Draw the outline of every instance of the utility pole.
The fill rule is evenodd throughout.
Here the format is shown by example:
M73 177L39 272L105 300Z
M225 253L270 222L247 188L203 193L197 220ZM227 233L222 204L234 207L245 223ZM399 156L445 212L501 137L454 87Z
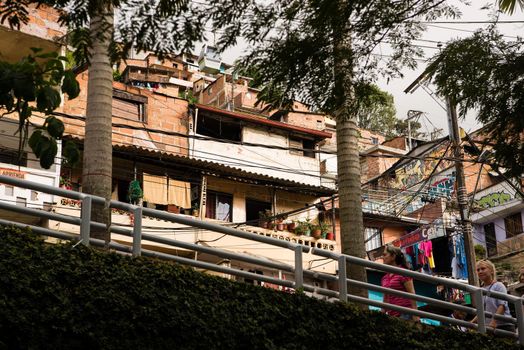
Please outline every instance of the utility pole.
M463 162L464 153L461 144L461 140L455 103L450 97L446 97L446 101L449 127L450 129L449 133L452 144L453 153L455 158L455 163L457 187L457 196L459 208L466 255L468 276L468 283L471 285L479 286L479 282L476 273L476 261L472 233L472 226L469 217L467 191L465 181Z

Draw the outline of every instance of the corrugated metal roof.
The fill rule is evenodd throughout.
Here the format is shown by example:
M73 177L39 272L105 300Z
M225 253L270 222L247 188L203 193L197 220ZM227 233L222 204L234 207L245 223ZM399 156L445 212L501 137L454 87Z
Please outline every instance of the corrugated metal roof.
M280 122L278 121L268 119L264 117L259 117L252 114L242 113L241 112L229 111L205 105L199 104L195 104L195 107L201 110L233 118L258 124L264 125L295 132L309 135L314 136L317 138L325 139L326 138L331 138L331 133L326 132Z
M238 168L210 161L190 158L186 156L178 155L160 150L154 150L143 147L117 144L113 144L113 149L119 151L137 154L147 157L156 158L161 157L163 161L172 161L184 165L192 167L209 175L222 176L235 181L240 181L248 183L261 183L286 190L312 194L320 196L330 195L336 192L335 190L327 187L310 185L287 179L251 172ZM73 140L78 143L83 144L83 138L69 135L63 137Z
M164 161L169 160L196 168L211 175L218 175L225 176L230 179L239 181L244 180L243 182L263 182L270 185L293 191L313 193L316 195L329 195L337 192L333 189L321 186L315 186L283 178L276 177L247 171L240 168L205 160L196 159L161 151L157 151L142 147L125 145L113 145L113 149L133 153L138 153L144 156L151 157L156 157L161 156Z

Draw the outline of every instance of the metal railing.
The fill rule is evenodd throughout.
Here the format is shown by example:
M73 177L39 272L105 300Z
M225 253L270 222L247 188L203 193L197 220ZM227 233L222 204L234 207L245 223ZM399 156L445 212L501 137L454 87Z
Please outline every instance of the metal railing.
M517 338L519 343L524 344L524 326L523 299L515 296L487 290L445 278L436 277L351 256L332 252L324 249L314 248L287 241L250 233L241 230L180 215L115 201L107 201L103 198L5 176L0 176L0 183L47 193L80 201L81 205L80 217L66 215L14 205L0 201L0 209L75 225L79 226L80 235L61 232L41 227L0 219L0 225L12 225L23 228L29 226L34 232L64 240L77 241L85 245L105 246L105 242L90 237L91 228L106 228L104 224L91 221L91 212L92 204L102 204L132 213L134 217L132 229L111 225L109 228L111 232L133 238L131 246L111 241L109 247L119 252L136 256L140 255L161 258L198 268L268 283L288 288L300 289L331 300L350 301L435 320L476 330L481 333L492 332L496 334ZM204 230L217 232L262 243L294 252L294 264L292 265L244 254L142 232L142 220L144 216L160 219ZM450 302L387 288L372 284L346 278L347 263L379 271L407 276L419 281L461 290L472 295L473 306L458 305ZM224 266L143 248L143 241L154 242L262 267L286 272L294 276L294 280L284 280L247 271L237 268ZM477 317L476 323L457 319L430 312L394 305L348 293L348 285L368 290L399 296L449 310L459 310ZM315 255L338 263L338 273L333 275L303 268L303 253ZM516 311L516 318L492 314L484 310L484 300L487 296L513 303ZM491 328L486 325L486 316L516 325L517 333ZM314 286L312 282L329 282L338 286L335 290Z

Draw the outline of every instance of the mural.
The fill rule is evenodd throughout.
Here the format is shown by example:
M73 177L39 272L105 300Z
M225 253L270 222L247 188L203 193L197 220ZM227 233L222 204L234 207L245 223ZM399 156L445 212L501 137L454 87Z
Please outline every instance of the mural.
M445 160L440 163L437 168L438 158L443 156L444 150L442 146L440 148L429 153L425 160L414 160L408 163L403 168L395 169L395 179L391 182L391 187L399 189L407 189L418 183L430 175L435 167L437 167L434 173L438 173L449 167L451 163Z
M455 179L455 173L453 172L452 174L441 179L433 183L429 187L427 196L423 196L421 200L428 202L435 202L439 198L444 198L451 199L452 195L454 191Z
M512 195L503 191L499 191L501 192L496 192L488 194L475 201L475 205L484 209L496 207L500 205L502 205L508 202L512 199Z

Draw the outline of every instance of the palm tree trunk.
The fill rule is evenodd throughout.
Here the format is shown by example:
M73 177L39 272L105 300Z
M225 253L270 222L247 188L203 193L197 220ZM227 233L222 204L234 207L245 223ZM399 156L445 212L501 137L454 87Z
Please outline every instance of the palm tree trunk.
M91 18L90 30L92 42L91 57L88 73L88 89L83 163L82 186L83 192L110 199L112 190L112 130L111 126L112 118L112 70L108 53L109 45L112 39L114 14L112 5L107 5L102 7L96 15ZM111 217L109 208L93 205L92 220L104 223L109 227ZM105 240L107 243L110 239L110 230L92 230L91 237Z
M359 131L357 127L356 112L352 107L354 103L354 92L352 46L349 24L349 19L343 15L348 5L346 0L341 0L339 3L341 16L334 20L333 34L334 38L334 71L336 100L339 107L336 114L338 188L339 192L340 221L342 252L349 255L365 258L365 250L362 209L361 200L360 164L358 145L358 137ZM347 269L348 278L366 282L367 280L365 268L348 264ZM362 289L349 286L349 293L367 297L367 291Z

